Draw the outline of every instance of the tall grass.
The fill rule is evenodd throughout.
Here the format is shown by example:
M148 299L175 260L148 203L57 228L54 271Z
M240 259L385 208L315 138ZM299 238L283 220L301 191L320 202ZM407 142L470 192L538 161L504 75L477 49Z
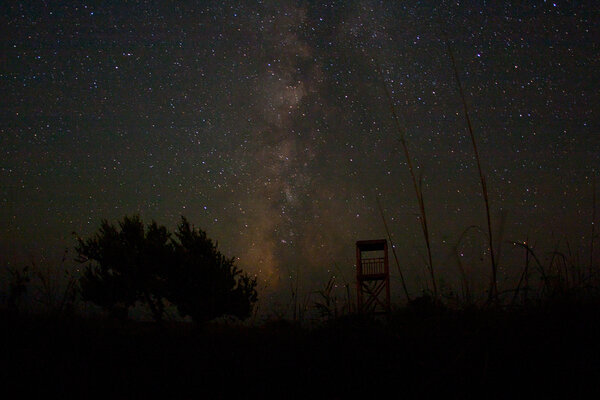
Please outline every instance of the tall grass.
M398 133L405 157L419 206L420 220L427 251L428 268L432 285L434 298L438 298L438 292L432 257L430 235L428 227L427 216L424 200L421 180L417 181L416 175L413 167L411 155L408 146L405 135L405 130L401 126L395 108L393 101L382 73L381 68L377 65L383 87L390 109L397 133Z
M291 308L291 318L294 323L303 324L306 317L306 314L309 309L309 305L311 298L311 292L307 292L302 295L302 289L301 280L302 278L300 265L296 265L294 277L294 280L291 279L292 275L290 271L290 287L289 287L291 296L290 303L287 308Z
M463 264L459 249L463 241L467 235L471 230L481 230L477 225L471 225L462 232L453 248L453 254L455 258L460 275L461 283L461 289L463 301L466 304L470 305L474 302L473 295L472 283L469 278L465 268Z
M592 218L591 225L590 248L589 271L590 278L595 275L593 269L594 244L595 234L596 209L596 177L594 172L592 179Z
M525 250L525 265L520 277L512 298L511 305L515 305L521 291L526 291L522 298L524 302L530 300L528 296L529 286L529 279L532 272L531 269L532 262L540 278L540 284L537 288L537 298L546 300L567 299L573 297L595 295L592 291L597 289L590 280L591 276L586 276L585 271L585 267L580 262L578 254L574 254L568 241L566 243L567 253L560 251L559 243L556 244L555 248L549 255L547 262L543 263L528 242L512 242L513 244L522 248Z
M388 237L397 268L401 279L401 283L407 300L409 302L411 301L402 270L400 266L395 248L387 223L385 216L378 197L376 197L378 208Z
M478 170L485 207L488 235L488 240L490 252L490 257L492 274L488 301L496 303L498 299L497 278L497 265L494 250L492 228L490 208L486 179L482 169L479 152L476 139L473 130L469 112L458 70L451 45L448 39L445 39L448 53L451 61L452 67L457 84L469 133Z
M332 276L326 284L324 289L314 292L319 295L319 299L313 302L315 308L321 318L326 320L338 318L340 314L340 310L338 308L338 300L333 291L336 285L335 282L335 276Z

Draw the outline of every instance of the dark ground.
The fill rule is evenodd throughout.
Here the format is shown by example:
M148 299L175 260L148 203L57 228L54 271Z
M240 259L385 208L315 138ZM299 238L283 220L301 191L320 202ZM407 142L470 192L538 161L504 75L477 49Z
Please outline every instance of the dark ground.
M406 308L393 314L389 320L376 321L356 316L347 316L311 329L302 329L284 321L271 321L259 327L211 325L202 329L191 324L174 323L161 328L151 323L119 322L97 318L24 316L4 311L1 316L2 397L15 390L15 394L44 396L57 395L67 398L138 398L142 397L187 398L349 398L366 397L421 398L436 394L448 398L539 398L543 395L564 395L570 398L595 398L600 391L600 306L596 303L562 303L514 310L484 310L456 311Z

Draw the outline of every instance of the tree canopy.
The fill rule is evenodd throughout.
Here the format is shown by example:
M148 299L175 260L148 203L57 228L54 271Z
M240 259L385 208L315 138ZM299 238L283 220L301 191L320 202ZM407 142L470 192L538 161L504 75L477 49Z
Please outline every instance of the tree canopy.
M235 265L235 259L224 256L205 232L193 227L183 216L174 235L154 221L145 227L139 216L126 217L115 225L103 220L99 229L92 237L86 239L78 238L77 250L77 261L88 264L80 280L82 299L99 305L114 315L126 315L129 308L138 301L148 305L156 321L162 321L166 303L174 304L181 316L190 316L194 321L203 322L228 314L243 320L250 315L257 299L256 278L245 273Z

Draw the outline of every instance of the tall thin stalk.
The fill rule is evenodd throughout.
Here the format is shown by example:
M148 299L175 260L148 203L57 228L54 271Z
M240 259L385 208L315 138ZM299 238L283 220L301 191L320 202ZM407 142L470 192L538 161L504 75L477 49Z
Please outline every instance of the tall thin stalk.
M385 217L378 197L376 197L378 208L390 243L392 250L393 255L400 275L402 285L407 301L410 302L410 298L405 281L398 259L395 249Z
M593 276L593 262L594 246L595 232L596 210L596 196L595 173L592 178L592 189L593 193L592 196L592 216L590 244L590 253L589 268L589 272L590 280Z
M543 266L536 254L534 253L533 248L529 246L527 242L522 243L520 242L512 242L512 244L524 248L527 253L529 253L537 266L543 283L542 290L547 289L549 281L549 278L545 271ZM529 273L527 272L525 275L525 288L528 289L528 277ZM530 259L526 257L526 263L527 269L529 269Z
M413 168L412 161L405 136L405 131L401 126L395 110L394 104L388 89L381 70L378 65L378 70L380 75L382 84L387 98L395 126L400 138L401 143L407 163L408 167L419 206L421 227L423 232L427 250L429 271L432 283L434 297L437 298L437 286L432 259L430 236L428 229L427 218L424 202L421 183L417 183L417 179Z
M530 254L528 248L525 248L525 264L524 269L521 275L515 291L510 305L514 305L518 297L521 286L525 280L525 290L527 290L528 284L529 267L530 261ZM529 241L528 236L525 243L526 245ZM527 292L524 299L527 300Z
M485 177L482 170L478 148L471 122L467 104L453 53L450 43L447 39L445 41L452 65L462 103L465 116L472 144L480 179L485 206L487 223L491 265L492 273L489 296L489 301L495 302L498 300L497 277L497 266L494 251L492 229L490 210L488 191Z
M464 230L461 234L453 249L459 270L462 282L463 290L463 297L468 305L472 303L471 292L470 284L468 279L467 274L463 266L461 258L459 254L459 248L461 245L462 241L470 231L474 229L480 231L482 230L476 225L471 225Z

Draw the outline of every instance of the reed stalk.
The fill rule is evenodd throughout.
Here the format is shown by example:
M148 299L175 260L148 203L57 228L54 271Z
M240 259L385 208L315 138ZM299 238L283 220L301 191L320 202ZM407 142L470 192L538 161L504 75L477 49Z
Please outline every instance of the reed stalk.
M494 251L491 218L488 192L486 180L481 165L480 157L477 144L473 130L469 112L466 100L450 42L446 39L445 41L460 95L470 137L472 144L478 170L485 206L490 254L491 268L492 272L489 295L488 301L496 303L498 299L497 278L497 266Z
M411 300L407 288L405 281L404 276L401 269L392 239L384 214L383 210L378 197L376 197L378 208L385 228L387 236L391 246L393 255L398 269L401 280L402 285L407 301L410 302Z
M393 101L388 89L381 70L378 65L378 69L385 94L387 99L396 129L398 133L412 181L419 207L421 227L423 232L424 238L426 245L428 261L428 267L432 284L434 297L437 299L437 286L432 259L430 236L428 228L427 217L423 195L422 186L417 180L413 166L407 142L405 136L405 130L401 127L394 105Z
M593 266L594 245L595 233L596 209L596 186L595 173L592 179L592 220L591 225L590 248L589 271L590 280L594 276Z

